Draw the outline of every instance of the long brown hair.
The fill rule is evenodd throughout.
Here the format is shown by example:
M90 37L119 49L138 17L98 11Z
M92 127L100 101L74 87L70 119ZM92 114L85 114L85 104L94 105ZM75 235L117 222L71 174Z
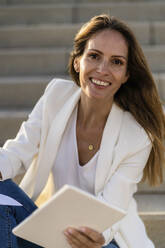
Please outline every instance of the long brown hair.
M141 126L142 126L148 135L152 143L152 149L147 163L144 170L143 180L147 179L151 185L156 185L163 182L163 167L165 159L164 156L164 146L163 142L165 137L165 119L162 107L155 83L143 52L132 31L126 24L114 17L103 14L92 18L88 23L84 24L75 37L74 44L74 49L70 55L69 66L69 72L76 84L80 86L79 77L79 73L76 72L74 68L74 62L75 58L81 56L85 50L86 44L92 35L104 29L116 30L122 34L126 41L128 46L128 62L127 69L129 73L129 77L126 83L122 85L115 95L114 100L122 109L130 112Z

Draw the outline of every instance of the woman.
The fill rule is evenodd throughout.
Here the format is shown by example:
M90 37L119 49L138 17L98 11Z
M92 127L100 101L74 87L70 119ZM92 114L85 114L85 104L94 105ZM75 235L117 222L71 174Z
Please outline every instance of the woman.
M4 181L1 182L0 193L6 192L24 205L28 204L22 201L20 192L11 193L11 180L4 180L14 176L23 171L27 171L21 185L24 191L35 201L45 186L51 172L55 189L60 189L65 183L74 185L93 194L98 198L119 207L128 212L126 216L102 234L87 227L76 229L69 227L64 232L65 237L72 248L88 247L93 248L100 248L104 246L108 248L137 248L141 247L150 248L154 247L153 243L148 238L143 224L137 213L137 208L133 195L137 190L137 183L146 178L153 186L162 181L162 165L164 161L164 150L163 143L165 131L165 122L162 108L152 76L142 51L132 32L126 25L115 18L104 15L100 15L93 18L79 30L75 38L74 49L70 57L69 70L74 82L66 80L53 80L48 86L44 94L36 105L28 119L22 126L16 138L7 142L1 150L0 159L0 170ZM15 248L21 241L12 236L8 238L8 242L15 242ZM20 217L20 208L12 211ZM20 222L18 220L11 221L13 226ZM26 216L35 209L33 205ZM23 242L21 247L27 247ZM5 213L1 206L0 211ZM10 207L10 215L13 216Z

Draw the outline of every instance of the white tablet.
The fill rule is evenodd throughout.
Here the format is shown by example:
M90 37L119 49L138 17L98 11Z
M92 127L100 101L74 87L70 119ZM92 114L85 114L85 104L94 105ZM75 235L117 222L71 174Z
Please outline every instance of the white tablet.
M56 247L61 248L70 248L64 236L63 232L66 228L70 226L75 227L86 226L94 229L100 232L102 232L112 226L116 222L120 220L126 214L123 210L109 205L97 199L92 195L77 188L73 186L65 185L48 201L35 211L27 218L16 227L13 229L13 233L18 236L22 238L37 244L46 248L52 248Z

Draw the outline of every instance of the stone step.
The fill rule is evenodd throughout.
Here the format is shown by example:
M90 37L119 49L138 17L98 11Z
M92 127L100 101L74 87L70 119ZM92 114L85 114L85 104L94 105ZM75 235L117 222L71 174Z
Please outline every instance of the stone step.
M24 5L35 4L35 5L38 4L45 4L45 0L0 0L0 5L8 5L6 6L22 4ZM75 3L76 0L61 0L63 1L59 0L46 0L46 4L57 4L61 3L59 4L64 3ZM118 0L121 1L123 0ZM113 0L109 0L111 1Z
M45 0L0 0L0 5L5 5L26 4L26 5L31 4L45 4ZM63 3L75 3L76 5L77 1L77 0L47 0L46 3L49 4L53 4L51 3L58 4L62 2ZM79 0L78 3L98 3L101 1L99 0ZM136 2L137 0L118 0L119 3L124 2L122 3L128 2L133 3L131 2ZM115 3L115 0L103 0L104 3ZM155 0L147 0L147 2L152 2ZM139 0L141 2L145 2L145 0ZM159 2L160 2L165 0L159 0Z
M158 20L156 21L164 20L165 6L165 2L152 2L137 2L129 3L131 2L109 3L84 3L76 4L78 3L62 4L44 4L36 5L38 4L18 5L11 5L9 6L1 5L0 12L0 25L9 24L30 24L53 23L64 23L75 22L77 23L86 21L93 16L98 14L105 13L113 15L125 20L131 20L142 21L147 20L151 21Z
M160 21L156 21L151 24L153 24L152 29L151 27L153 33L154 33L152 37L153 39L153 43L156 44L165 44L165 31L164 33L165 27L165 23L164 21L158 22Z
M78 30L81 26L81 24L59 24L61 25L53 24L44 24L40 25L24 25L8 26L0 27L0 38L1 36L0 44L0 48L6 48L41 47L55 47L53 46L59 47L63 46L67 47L71 47L73 43L73 39ZM141 44L150 44L157 40L157 44L162 44L163 36L159 38L154 36L157 34L161 36L160 32L154 29L154 24L147 22L130 22L128 23L134 32L137 38ZM165 27L165 21L164 24Z
M164 213L165 215L165 195L164 193L162 194L137 194L136 193L135 198L137 202L138 208L139 213L144 216L147 213L153 214L157 214Z
M17 109L32 108L43 93L45 88L47 84L51 79L51 77L34 77L36 78L28 77L18 77L14 78L10 77L12 78L0 78L0 105L2 110L2 108L9 109Z
M137 2L137 1L137 0L116 0L118 1L112 0L102 0L102 2L107 3L131 3L129 4L136 2ZM100 3L100 0L79 0L79 3ZM139 2L146 3L150 2L154 2L156 0L139 0L138 1ZM157 0L157 2L164 2L164 0ZM43 1L41 0L35 0L38 1ZM59 0L55 0L53 1L57 1ZM22 0L17 0L20 1ZM28 0L23 0L26 1ZM76 3L76 0L75 1Z
M148 194L158 193L165 194L165 178L164 181L161 185L157 186L154 187L149 185L150 184L144 183L139 183L138 188L138 193L137 191L138 196L140 194L145 194L150 193Z
M73 44L73 40L75 35L81 26L81 24L59 24L61 25L53 24L44 24L40 25L20 25L6 26L0 27L0 48L13 48L46 47L62 47L60 46L71 47ZM127 22L134 32L138 40L142 44L165 44L165 36L164 32L162 32L165 27L165 22L155 22L151 23L147 22Z
M30 110L10 110L1 110L0 113L0 135L1 133L0 142L1 147L7 139L9 139L14 138L19 129L20 126L23 121L27 119L28 115L30 112Z
M145 225L148 235L150 238L154 243L156 248L164 248L165 242L165 237L164 233L165 227L165 212L157 214L153 214L147 213L149 214L140 215ZM152 202L151 203L152 205Z
M69 52L68 50L64 48L59 48L43 49L37 48L39 49L6 49L0 50L0 75L3 76L11 76L9 75L16 76L21 76L21 75L25 76L44 75L48 75L50 76L58 74L64 74L67 72L67 68Z
M142 2L137 1L132 3L128 2L118 3L100 4L102 3L95 5L85 3L84 5L79 5L79 8L77 8L77 12L76 14L78 18L77 19L79 22L88 20L90 18L95 15L102 13L106 13L124 20L130 20L143 21L147 20L151 21L158 20L156 21L163 20L164 20L165 3L164 1L160 2L159 1L151 2L146 2L148 1Z
M32 108L44 91L45 88L48 83L53 78L49 76L24 77L20 76L22 77L0 77L0 104L1 108L11 109L15 108L19 109L28 108ZM165 74L153 74L156 81L157 86L162 99L162 100L165 99ZM65 78L69 79L70 77L67 75L55 75L56 78Z
M71 47L73 43L73 39L76 33L80 27L82 25L78 24L69 24L65 23L67 24L51 24L45 25L47 24L37 25L24 25L10 26L6 26L0 27L0 38L1 36L0 44L0 48L7 48L40 47L62 47L60 46L67 47ZM143 28L139 27L139 33L141 32ZM148 37L146 37L146 42L147 44ZM147 30L147 23L145 26ZM137 28L137 33L138 31L138 26Z
M56 4L50 5L40 5L39 6L35 5L29 5L25 6L25 5L14 5L9 7L3 6L1 6L0 11L0 25L4 25L25 24L31 24L52 23L69 23L73 22L73 18L74 14L72 13L73 11L73 5L66 4L54 5Z
M143 49L145 55L147 59L152 71L157 72L155 71L160 72L164 72L165 70L165 45L156 45L152 46L145 46Z
M73 43L73 39L76 33L82 25L80 24L74 24L68 23L66 24L45 24L39 25L41 24L35 25L18 25L0 26L0 48L6 48L41 47L52 47L56 46L58 47L62 46L71 47ZM132 28L139 42L146 45L152 44L165 44L165 21L157 22L158 21L152 22L133 22L127 21L128 25Z
M68 61L71 48L65 48L51 48L23 49L25 48L19 49L0 49L0 73L1 77L10 76L25 76L46 75L53 76L57 74L67 74L67 69ZM165 46L160 45L158 46L146 46L143 48L145 54L147 58L152 71L155 72L165 72Z
M144 222L149 236L154 243L156 248L164 248L165 240L164 229L165 231L165 194L141 194L135 196L138 205L139 213Z

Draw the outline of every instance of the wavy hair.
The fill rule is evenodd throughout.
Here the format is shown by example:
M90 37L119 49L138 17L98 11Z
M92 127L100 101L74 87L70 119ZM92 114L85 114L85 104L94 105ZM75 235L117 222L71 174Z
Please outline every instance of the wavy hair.
M126 83L124 83L116 93L114 97L114 100L123 110L128 111L133 115L136 120L144 129L148 135L152 143L152 149L143 174L143 181L147 180L152 185L157 185L163 182L163 169L165 160L164 153L164 144L163 144L165 136L165 117L163 112L162 105L157 90L153 77L146 60L143 52L135 36L130 28L125 23L114 17L110 17L109 15L105 14L93 17L90 21L83 25L82 27L76 35L74 41L74 48L70 55L69 64L69 72L75 83L80 86L79 77L79 73L76 72L74 68L74 60L83 54L87 43L92 35L105 29L115 30L122 34L126 41L128 46L128 61L127 70L129 73L129 77Z

